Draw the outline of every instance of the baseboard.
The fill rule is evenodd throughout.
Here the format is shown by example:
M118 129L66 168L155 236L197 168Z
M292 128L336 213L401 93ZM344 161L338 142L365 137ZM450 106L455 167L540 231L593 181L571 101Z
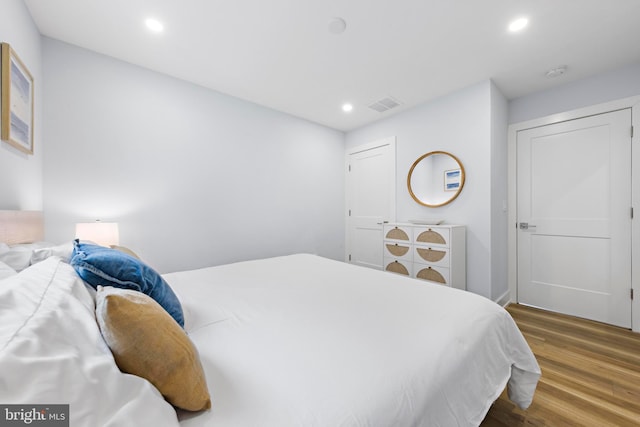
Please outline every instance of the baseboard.
M510 297L510 293L511 292L507 291L505 293L495 300L493 301L497 304L503 307L506 307L511 301Z

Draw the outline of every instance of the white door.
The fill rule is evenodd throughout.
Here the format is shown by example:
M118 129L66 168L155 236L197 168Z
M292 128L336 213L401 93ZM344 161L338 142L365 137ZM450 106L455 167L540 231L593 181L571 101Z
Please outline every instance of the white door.
M631 326L631 109L617 111L521 131L517 134L517 233L518 301L554 311L625 327Z
M346 245L346 260L352 263L381 270L383 266L382 223L395 221L395 196L396 190L395 175L395 138L388 138L367 145L354 148L347 153L346 204L347 210Z

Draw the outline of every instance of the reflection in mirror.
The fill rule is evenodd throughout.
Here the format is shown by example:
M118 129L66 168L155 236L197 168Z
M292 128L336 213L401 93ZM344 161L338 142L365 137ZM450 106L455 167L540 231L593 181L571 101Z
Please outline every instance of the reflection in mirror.
M435 151L426 154L417 159L413 164L408 174L407 183L410 194L415 201L422 205L430 207L436 207L446 205L455 199L460 193L463 187L465 180L465 173L464 168L460 161L453 155L449 153L441 151Z

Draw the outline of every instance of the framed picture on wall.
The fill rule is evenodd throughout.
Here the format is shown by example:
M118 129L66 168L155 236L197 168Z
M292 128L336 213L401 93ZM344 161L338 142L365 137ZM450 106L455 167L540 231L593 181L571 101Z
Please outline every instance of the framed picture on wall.
M33 88L34 84L32 76L25 65L8 43L1 43L0 47L1 93L1 121L0 138L27 154L33 154L34 92Z
M460 188L461 178L461 169L454 169L452 170L444 170L444 191L456 191Z

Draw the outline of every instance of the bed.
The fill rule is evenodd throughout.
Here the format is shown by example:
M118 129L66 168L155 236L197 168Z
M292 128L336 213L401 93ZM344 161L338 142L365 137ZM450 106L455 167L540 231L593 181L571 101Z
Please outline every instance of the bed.
M34 251L36 261L18 273L0 276L0 404L70 404L71 425L141 426L478 426L494 401L507 386L510 399L523 409L530 405L541 370L510 315L496 304L475 294L307 254L296 254L162 275L182 305L185 331L198 354L212 408L193 412L174 408L148 380L120 371L96 321L96 296L65 258L66 243L53 249L42 245ZM162 330L151 330L146 335L163 335Z

